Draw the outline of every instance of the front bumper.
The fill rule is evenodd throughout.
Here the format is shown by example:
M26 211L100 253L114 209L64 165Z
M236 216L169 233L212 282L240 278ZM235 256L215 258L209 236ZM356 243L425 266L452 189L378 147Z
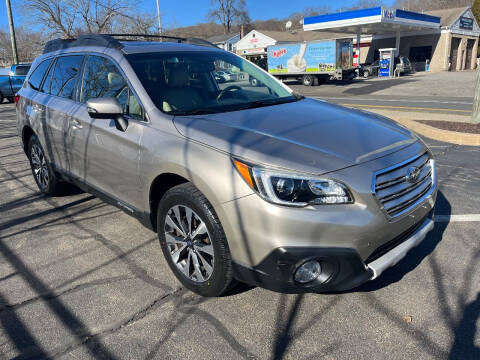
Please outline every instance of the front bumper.
M389 249L380 256L371 262L365 263L354 249L349 248L285 247L277 248L264 259L261 263L254 267L250 267L234 262L234 276L237 280L275 291L286 293L324 292L333 292L349 290L378 277L386 269L396 264L405 257L408 251L419 244L434 227L433 208L426 217L403 234L388 242L395 246ZM318 280L308 284L299 284L294 281L294 274L297 267L309 260L317 260L321 264L322 272Z

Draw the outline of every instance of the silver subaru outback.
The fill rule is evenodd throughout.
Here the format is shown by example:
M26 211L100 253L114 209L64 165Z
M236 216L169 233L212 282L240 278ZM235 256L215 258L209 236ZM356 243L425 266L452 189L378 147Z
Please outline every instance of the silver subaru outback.
M431 152L414 133L385 118L300 96L258 67L240 57L195 39L161 38L157 41L133 41L105 35L83 35L74 40L55 40L47 43L43 55L36 59L21 90L16 96L18 130L40 191L54 196L62 182L70 182L120 208L157 233L163 253L171 269L184 286L203 296L218 296L240 281L287 293L340 291L350 289L379 276L387 268L395 264L420 242L433 227L433 210L437 191L435 165ZM236 74L233 81L225 82L214 75L220 71Z

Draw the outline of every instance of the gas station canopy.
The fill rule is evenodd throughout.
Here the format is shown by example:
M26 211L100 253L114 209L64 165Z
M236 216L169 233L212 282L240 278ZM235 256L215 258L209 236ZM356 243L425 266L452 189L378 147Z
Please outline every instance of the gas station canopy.
M308 31L315 30L351 33L361 35L379 35L400 32L425 29L440 29L440 18L435 16L398 9L379 7L371 8L310 17L304 18L303 30Z

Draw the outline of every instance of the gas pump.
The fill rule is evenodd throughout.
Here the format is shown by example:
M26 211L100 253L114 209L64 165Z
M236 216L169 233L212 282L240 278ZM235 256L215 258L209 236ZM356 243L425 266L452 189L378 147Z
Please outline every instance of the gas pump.
M394 68L394 60L396 48L388 48L384 49L379 49L380 55L380 59L379 63L380 67L379 72L379 76L384 77L391 77L393 76Z

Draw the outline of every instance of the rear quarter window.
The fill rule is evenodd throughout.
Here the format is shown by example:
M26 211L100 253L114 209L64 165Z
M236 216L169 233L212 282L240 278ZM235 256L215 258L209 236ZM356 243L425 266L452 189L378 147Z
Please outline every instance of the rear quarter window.
M27 82L29 86L33 89L38 91L40 87L43 78L52 60L53 59L47 59L40 63L36 68L31 74L29 77Z

